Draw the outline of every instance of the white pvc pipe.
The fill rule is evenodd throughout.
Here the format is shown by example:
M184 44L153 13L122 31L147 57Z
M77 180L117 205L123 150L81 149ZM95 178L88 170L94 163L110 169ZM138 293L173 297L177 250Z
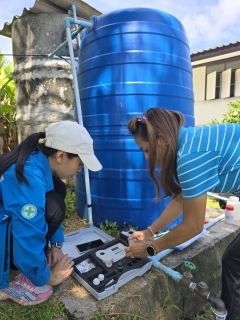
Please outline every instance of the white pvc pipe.
M74 88L75 96L75 101L77 109L78 120L81 125L83 125L83 120L82 115L80 98L79 89L77 78L77 74L75 66L74 54L72 44L71 34L70 27L66 27L66 29L68 44L69 51L71 62L71 66L73 77ZM88 169L85 165L84 168L85 181L86 191L87 200L88 212L88 223L91 228L93 225L92 215L91 196L90 188L89 173Z
M155 256L151 257L149 257L153 262L153 266L161 270L171 277L173 279L178 282L179 282L182 277L182 276L179 272L175 271L170 268L163 265L160 261L160 259L161 259L173 251L175 250L173 249L167 249L159 253ZM223 214L204 225L203 229L207 229L216 223L221 220L225 217L225 214Z
M72 5L71 7L71 11L72 9L74 19L77 20L76 9L75 5ZM80 47L81 39L80 40L80 35L78 32L77 37L78 49ZM77 30L78 26L76 23L76 26L75 24Z
M228 198L220 196L210 192L207 192L207 194L210 198L211 197L222 200L226 201L230 200Z
M67 60L71 60L71 58L67 56L57 56L55 55L50 58L52 59L62 60L61 59ZM74 60L76 61L80 60L76 57L74 57Z

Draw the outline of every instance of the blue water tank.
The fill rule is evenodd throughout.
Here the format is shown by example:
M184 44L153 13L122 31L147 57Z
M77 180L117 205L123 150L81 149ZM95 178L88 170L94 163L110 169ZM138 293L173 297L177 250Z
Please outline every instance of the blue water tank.
M140 115L150 107L160 107L171 110L177 110L183 113L186 119L186 125L194 125L194 102L192 84L192 72L188 40L182 24L173 16L165 12L147 8L130 8L116 11L96 17L91 18L94 22L94 28L90 31L86 29L83 34L79 56L78 77L84 126L86 127L93 139L95 152L104 168L98 172L89 172L92 203L93 221L95 225L108 220L117 222L120 229L126 220L134 227L145 228L150 225L162 212L171 199L167 198L158 203L154 202L155 192L153 183L149 176L146 160L126 128L127 123L132 117ZM87 210L84 175L82 171L77 177L76 189L77 203L77 210L80 217L87 217ZM173 227L181 222L181 216L167 227Z

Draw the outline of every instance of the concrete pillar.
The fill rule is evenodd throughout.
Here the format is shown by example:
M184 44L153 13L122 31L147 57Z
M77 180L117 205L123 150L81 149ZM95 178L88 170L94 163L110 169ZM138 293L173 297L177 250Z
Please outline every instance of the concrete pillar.
M63 60L56 60L50 59L46 56L59 46L66 38L66 32L64 26L64 18L68 15L60 14L52 14L43 13L24 16L18 19L13 23L12 32L13 54L27 55L23 57L14 57L14 78L16 89L17 121L19 142L26 138L29 134L40 131L44 131L45 127L54 122L68 119L72 120L74 116L74 102L73 79L70 64ZM58 52L58 55L69 56L68 47Z

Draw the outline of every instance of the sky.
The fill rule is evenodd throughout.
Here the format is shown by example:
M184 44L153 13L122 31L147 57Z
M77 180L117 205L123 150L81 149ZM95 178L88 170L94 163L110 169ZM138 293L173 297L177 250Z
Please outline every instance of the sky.
M132 7L145 7L152 8L167 12L173 15L183 24L187 34L191 53L211 48L232 42L240 41L239 23L240 11L240 0L123 0L119 1L109 0L85 0L86 3L103 13L108 13L115 10ZM24 7L32 7L36 0L0 0L0 29L3 28L5 22L11 22L14 15L21 15ZM8 54L12 54L12 48L11 39L6 37L0 36L0 47L3 53ZM11 61L11 57L6 57Z

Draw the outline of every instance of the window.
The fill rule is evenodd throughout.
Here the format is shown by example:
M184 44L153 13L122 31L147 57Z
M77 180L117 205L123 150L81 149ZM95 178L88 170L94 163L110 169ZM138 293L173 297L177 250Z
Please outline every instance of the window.
M230 89L230 97L234 97L235 85L235 74L236 70L232 70L231 72L231 76Z
M221 81L221 72L217 72L216 75L216 84L215 95L215 99L219 99L220 97Z
M193 86L194 90L195 102L198 101L221 99L233 97L240 97L240 57L238 57L238 60L230 61L226 60L226 62L216 64L210 63L204 66L193 68Z

